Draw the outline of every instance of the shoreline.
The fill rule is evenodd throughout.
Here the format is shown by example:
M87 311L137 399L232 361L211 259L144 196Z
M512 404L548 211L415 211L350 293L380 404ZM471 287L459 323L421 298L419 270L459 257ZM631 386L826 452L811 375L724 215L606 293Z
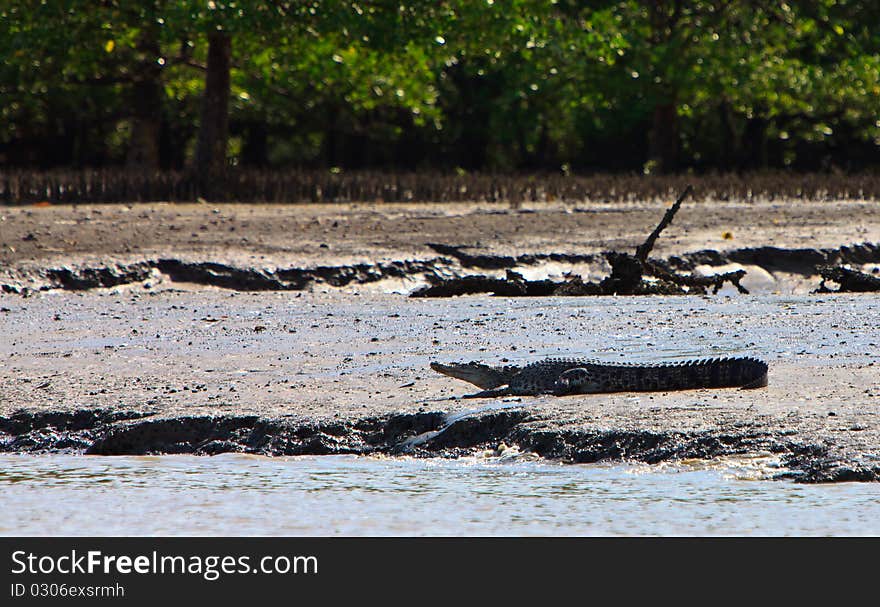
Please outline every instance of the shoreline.
M738 433L691 432L612 429L574 430L545 428L540 418L532 418L527 410L514 408L504 411L451 415L441 412L393 415L329 423L311 422L297 423L253 417L192 417L153 419L145 413L90 410L42 415L22 412L0 419L0 452L20 454L72 454L102 456L159 455L191 455L212 456L228 453L268 456L349 455L461 458L488 452L502 453L509 448L552 461L571 464L596 463L673 463L685 460L717 460L738 456L751 457L771 455L780 458L780 472L770 478L804 483L875 482L880 480L880 466L871 467L841 460L819 445L802 444L782 433L749 429ZM406 447L417 438L418 446Z
M574 272L593 279L606 269L605 251L634 249L664 210L662 203L539 205L517 210L490 205L230 205L215 209L207 205L91 205L0 209L0 283L21 293L0 293L0 386L0 451L92 453L366 453L450 457L507 446L559 461L668 461L773 452L783 460L783 476L802 482L880 481L880 368L874 358L879 343L872 320L880 315L880 300L873 294L810 294L818 285L817 264L850 263L871 271L880 259L880 208L862 203L794 203L687 205L657 243L657 256L668 264L697 271L740 265L752 295L721 291L718 295L550 297L471 296L416 299L405 296L431 276L502 275L512 269L534 279ZM735 354L755 356L770 363L770 386L757 391L715 390L461 401L470 387L430 371L430 361L529 361L561 354L643 363Z

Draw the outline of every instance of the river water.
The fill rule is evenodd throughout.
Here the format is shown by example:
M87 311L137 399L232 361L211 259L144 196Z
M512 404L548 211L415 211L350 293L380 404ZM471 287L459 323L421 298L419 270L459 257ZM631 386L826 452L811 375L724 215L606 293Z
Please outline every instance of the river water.
M457 460L331 456L276 458L228 454L219 456L99 457L56 455L0 455L0 535L269 535L363 536L420 535L880 535L880 487L870 483L807 485L762 479L773 474L775 461L765 458L685 463L668 466L626 465L567 465L515 456L461 458Z

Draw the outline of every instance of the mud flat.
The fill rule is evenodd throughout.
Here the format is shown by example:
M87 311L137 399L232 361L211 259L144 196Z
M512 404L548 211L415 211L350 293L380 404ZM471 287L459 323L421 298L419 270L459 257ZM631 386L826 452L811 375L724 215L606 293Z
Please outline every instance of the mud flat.
M24 295L50 289L84 290L138 284L150 288L185 283L245 291L301 291L317 288L374 285L374 291L446 296L494 290L499 295L586 294L583 284L600 280L610 272L609 254L635 250L665 211L662 203L545 203L515 210L499 204L277 205L209 205L181 204L95 205L0 208L0 292ZM687 203L657 241L651 255L669 270L705 276L744 271L743 286L753 293L806 293L821 287L821 267L847 264L874 280L880 267L880 205L867 201L715 202ZM574 275L584 280L558 287ZM504 280L513 271L521 280Z
M818 266L843 262L872 273L880 262L880 205L866 201L699 203L684 208L657 243L654 255L674 268L707 273L745 268L749 296L730 289L713 296L407 298L408 294L434 280L472 275L501 276L512 269L530 280L562 280L569 271L593 280L607 271L606 251L634 249L664 211L657 203L540 204L514 210L501 205L120 205L0 208L0 450L7 452L58 452L114 454L246 452L275 455L363 453L449 456L511 449L570 462L629 460L652 463L693 458L769 455L779 464L768 476L815 482L880 480L879 300L875 294L809 294L819 286ZM757 356L771 364L767 389L460 400L473 387L430 372L429 361L524 362L559 354L595 356L607 361L650 362L739 354Z
M193 263L214 262L240 268L312 268L379 264L451 256L430 245L437 244L463 248L468 261L480 261L480 255L517 258L526 255L587 256L614 250L632 252L655 226L668 206L662 202L558 202L525 204L516 211L503 204L343 204L327 205L193 204L73 205L0 207L0 271L6 273L60 267L95 267L133 264L149 260L172 259ZM880 243L880 205L875 201L687 201L658 241L651 255L661 258L707 250L720 254L741 249L823 250L861 243Z
M810 482L880 479L880 368L875 359L880 340L876 328L880 302L872 295L536 298L466 297L437 300L406 299L398 295L341 292L243 293L214 290L144 292L123 290L79 293L55 291L28 298L9 295L0 297L0 383L0 449L7 452L63 452L114 454L246 452L277 455L354 453L453 456L508 447L570 462L625 460L650 462L735 455L776 455L781 466L770 475ZM609 361L667 361L693 357L745 354L758 356L770 362L770 386L760 390L717 390L483 400L458 400L473 387L430 372L430 360L526 361L561 353L590 353Z

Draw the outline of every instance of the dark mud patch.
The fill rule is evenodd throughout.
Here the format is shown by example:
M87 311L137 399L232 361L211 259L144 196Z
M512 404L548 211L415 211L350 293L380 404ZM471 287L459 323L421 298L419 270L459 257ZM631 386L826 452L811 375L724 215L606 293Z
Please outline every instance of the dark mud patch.
M574 430L572 431L538 430L528 431L515 437L518 445L545 457L576 463L590 463L619 460L633 460L652 464L679 459L705 459L767 451L786 452L788 447L776 442L771 434L760 432L727 433L629 430Z
M108 288L128 284L146 281L151 275L151 267L149 263L144 262L128 265L117 265L106 267L73 269L66 267L46 270L45 276L51 283L59 288L70 290L87 290L95 288Z
M146 287L160 275L173 282L195 284L242 291L299 291L318 285L341 287L373 283L387 279L408 279L429 284L412 291L415 297L446 297L465 294L486 293L508 296L596 295L619 290L620 277L610 276L603 282L587 282L574 274L563 281L525 280L514 270L551 262L562 264L599 264L616 268L623 253L579 254L553 253L510 256L466 253L460 246L429 244L443 256L427 259L331 266L276 268L239 267L210 261L192 262L169 258L132 263L90 267L68 267L7 271L7 281L0 284L0 292L28 295L32 292L58 289L79 291L143 283ZM661 280L642 281L632 292L636 294L678 294L695 292L718 283L718 276L731 276L735 273L693 277L685 288L662 278L668 274L693 270L699 265L718 266L737 264L758 266L770 272L781 272L810 276L819 274L820 268L830 265L880 263L880 244L864 243L835 249L785 249L773 247L748 248L722 252L707 250L651 261ZM469 273L475 269L496 271L507 270L505 277Z
M351 422L323 422L261 419L255 416L201 417L188 417L146 420L111 427L86 450L86 454L101 455L188 454L211 455L228 452L238 452L266 455L314 455L363 454L387 452L405 436L424 432L440 423L442 413L429 413L364 419Z
M437 267L442 266L446 260L439 259L420 261L406 260L375 264L360 264L336 266L320 266L313 268L260 269L252 268L238 268L224 264L208 262L191 263L173 259L162 259L152 263L161 273L166 274L173 282L185 282L244 291L270 291L303 290L315 284L324 284L335 287L342 287L351 284L365 284L391 278L402 278L435 272Z
M481 254L474 255L463 251L465 247L434 243L428 243L427 246L441 255L455 259L464 268L489 270L510 269L522 266L528 266L548 261L574 264L585 263L593 263L602 261L606 254L569 254L565 253L525 254L514 256L508 256Z
M547 280L527 281L520 275L509 270L505 278L497 278L481 275L432 280L430 285L418 288L411 293L410 297L449 297L472 294L491 293L497 296L517 297L522 296L545 296L561 294L568 283L560 283Z
M188 283L244 291L299 291L319 283L341 288L350 284L366 284L389 278L403 278L433 273L451 264L447 259L406 260L375 264L361 264L307 268L268 269L262 268L243 268L217 262L189 262L176 259L158 259L125 265L121 264L97 267L64 267L19 272L12 281L0 284L0 292L27 295L34 291L43 291L56 289L71 290L84 290L114 287L148 282L158 272L172 282Z
M108 409L83 409L70 412L32 412L18 411L7 417L0 417L0 452L50 452L81 451L86 449L116 423L151 416L152 412L128 411L115 411Z
M880 244L872 243L862 243L836 248L782 248L770 246L745 248L722 252L711 250L703 250L680 256L673 256L668 259L670 266L677 269L689 270L701 264L717 266L733 263L757 266L769 272L782 272L807 276L819 274L819 267L831 265L850 264L856 265L880 262Z
M218 454L232 452L277 456L352 454L406 454L418 457L456 457L496 448L502 443L550 459L571 463L590 463L614 461L637 461L651 464L693 458L705 459L770 452L780 455L785 469L776 477L811 483L880 480L880 466L842 457L824 444L810 445L796 442L790 433L766 432L747 427L740 431L652 431L633 429L567 429L555 427L520 407L451 414L436 412L370 417L357 420L325 422L295 419L264 419L257 416L197 416L154 419L150 413L97 410L38 413L18 412L7 418L0 418L0 452L74 452L96 455Z
M145 261L131 264L114 264L96 267L69 267L51 268L17 273L12 281L0 284L0 292L27 295L36 290L60 289L74 291L83 291L100 288L110 288L125 285L146 282L152 275L153 263Z

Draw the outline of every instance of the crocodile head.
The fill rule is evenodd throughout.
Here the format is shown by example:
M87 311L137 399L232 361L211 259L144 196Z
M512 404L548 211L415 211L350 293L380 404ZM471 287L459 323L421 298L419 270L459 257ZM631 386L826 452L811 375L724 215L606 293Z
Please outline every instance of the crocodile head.
M444 364L433 362L429 366L434 370L445 375L471 383L485 390L492 389L509 384L511 378L519 371L519 367L511 366L495 367L476 362Z

